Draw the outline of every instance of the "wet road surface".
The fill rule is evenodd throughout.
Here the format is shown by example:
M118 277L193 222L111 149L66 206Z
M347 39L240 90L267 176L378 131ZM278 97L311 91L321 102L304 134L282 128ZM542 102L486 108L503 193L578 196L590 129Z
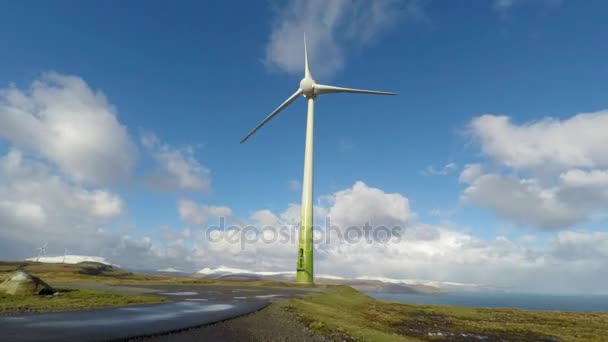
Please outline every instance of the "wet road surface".
M309 295L312 291L299 289L281 288L252 288L233 286L150 286L158 295L171 298L174 302L160 304L82 311L39 314L29 314L0 317L0 329L2 340L11 341L99 341L123 339L171 332L204 325L229 319L260 310L272 302L282 299Z
M269 303L262 301L235 302L217 301L182 301L155 305L139 306L78 312L36 314L6 317L0 317L0 331L2 331L2 339L6 341L102 341L157 334L184 329L211 323L243 315L263 308Z

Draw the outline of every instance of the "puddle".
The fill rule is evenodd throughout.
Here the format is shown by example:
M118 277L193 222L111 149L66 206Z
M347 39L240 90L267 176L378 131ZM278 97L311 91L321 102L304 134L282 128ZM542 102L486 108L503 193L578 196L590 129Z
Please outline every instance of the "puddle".
M262 299L266 299L279 297L283 297L283 295L274 294L271 294L267 295L259 295L255 296L255 298Z
M180 296L189 296L196 295L199 293L197 292L166 292L162 293L159 293L163 295Z
M25 327L58 327L69 328L91 326L119 326L124 324L128 319L129 323L138 322L146 322L173 319L185 317L192 314L210 312L215 312L227 310L234 308L234 305L226 304L203 304L196 302L178 302L165 305L153 307L125 308L118 308L119 315L110 313L95 315L94 319L89 319L82 317L75 319L53 320L27 323Z

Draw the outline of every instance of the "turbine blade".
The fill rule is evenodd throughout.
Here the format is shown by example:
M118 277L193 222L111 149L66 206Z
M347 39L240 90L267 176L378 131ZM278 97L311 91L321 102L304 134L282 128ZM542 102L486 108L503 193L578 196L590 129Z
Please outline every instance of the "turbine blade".
M367 90L347 88L333 86L318 84L314 85L315 94L323 94L343 92L346 93L357 93L368 94L389 95L396 95L396 93L390 92L379 91Z
M304 41L305 67L305 78L312 78L311 75L309 68L308 57L307 50L306 33L304 33Z
M241 144L243 143L252 135L263 126L270 120L298 98L298 96L302 94L302 93L301 89L299 89L269 115L261 122L241 140Z

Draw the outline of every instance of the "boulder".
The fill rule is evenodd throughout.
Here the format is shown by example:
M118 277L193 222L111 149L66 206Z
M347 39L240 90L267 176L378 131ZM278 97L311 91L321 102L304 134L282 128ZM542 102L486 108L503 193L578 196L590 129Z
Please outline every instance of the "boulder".
M8 279L0 283L0 293L5 293L11 295L53 295L56 291L43 281L37 277L31 275L23 271L19 270L11 274Z

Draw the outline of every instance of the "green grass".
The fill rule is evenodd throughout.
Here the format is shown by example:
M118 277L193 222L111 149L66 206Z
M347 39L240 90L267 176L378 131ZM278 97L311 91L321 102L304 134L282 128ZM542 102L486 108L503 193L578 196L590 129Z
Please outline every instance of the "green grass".
M11 314L35 312L67 311L92 309L109 307L124 306L140 304L150 304L164 302L167 300L160 297L148 295L138 295L120 294L111 292L83 289L59 289L59 294L52 296L13 296L4 294L0 294L0 314Z
M489 309L436 305L413 305L375 300L349 287L334 286L326 293L277 303L282 309L294 312L301 321L313 330L328 334L336 332L346 334L363 341L466 341L478 339L470 334L488 337L491 342L497 340L538 342L547 341L605 341L608 334L608 313L583 313L548 311L530 311L515 309ZM441 332L443 336L432 335ZM468 334L468 338L461 335Z

